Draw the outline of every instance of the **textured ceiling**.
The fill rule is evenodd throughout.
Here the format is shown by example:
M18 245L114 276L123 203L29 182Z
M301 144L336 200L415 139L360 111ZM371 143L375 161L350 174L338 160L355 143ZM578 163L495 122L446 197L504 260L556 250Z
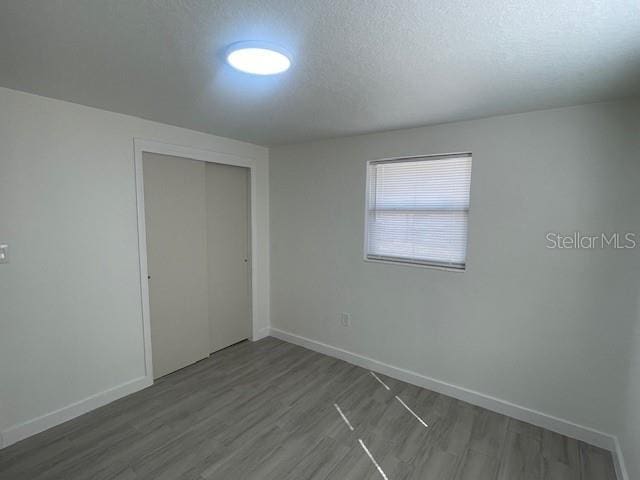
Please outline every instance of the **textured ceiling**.
M182 0L0 0L0 85L12 88L261 144L270 145L358 133L415 126L631 96L640 93L640 7L637 0ZM251 77L231 70L222 60L221 53L231 42L256 39L279 43L295 55L292 70L277 77Z

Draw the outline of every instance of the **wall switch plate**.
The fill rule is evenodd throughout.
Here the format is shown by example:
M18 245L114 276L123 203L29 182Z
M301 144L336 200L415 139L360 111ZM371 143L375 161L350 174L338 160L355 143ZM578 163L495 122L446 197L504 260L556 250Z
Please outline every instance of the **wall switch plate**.
M340 318L340 322L342 326L347 327L351 326L351 317L352 317L350 313L341 313Z
M8 246L7 244L0 244L0 264L4 264L9 263L9 259Z

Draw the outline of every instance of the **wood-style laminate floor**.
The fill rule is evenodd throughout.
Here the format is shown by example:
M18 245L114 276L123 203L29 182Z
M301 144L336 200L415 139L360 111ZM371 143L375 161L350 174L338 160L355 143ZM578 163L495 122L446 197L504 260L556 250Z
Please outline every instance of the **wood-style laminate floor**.
M217 353L207 359L160 379L151 387L0 451L0 478L15 480L169 480L238 479L285 480L328 479L515 480L522 479L615 480L610 453L577 441L379 374L377 378L365 369L269 337L256 343L244 342Z

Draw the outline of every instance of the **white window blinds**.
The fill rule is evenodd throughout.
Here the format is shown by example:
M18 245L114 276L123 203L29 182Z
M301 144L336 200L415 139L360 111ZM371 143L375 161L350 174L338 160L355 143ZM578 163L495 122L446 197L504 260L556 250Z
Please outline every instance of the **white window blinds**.
M467 233L472 157L469 153L440 156L374 161L368 164L367 224L366 229L366 259L422 264L464 269L466 261Z

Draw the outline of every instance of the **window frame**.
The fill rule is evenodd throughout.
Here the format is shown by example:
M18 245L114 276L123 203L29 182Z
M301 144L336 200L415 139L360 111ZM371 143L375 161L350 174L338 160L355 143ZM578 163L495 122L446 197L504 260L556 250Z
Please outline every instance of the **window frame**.
M381 163L406 162L424 160L436 160L444 158L459 157L464 156L472 159L472 170L473 168L473 156L471 151L438 154L414 155L367 160L365 164L364 228L363 257L364 262L401 266L415 267L439 270L449 272L462 273L467 271L469 262L468 254L469 236L470 238L469 229L471 214L471 183L469 186L469 204L467 220L467 249L463 266L455 266L442 262L396 257L371 256L368 254L369 226L370 170L371 165Z

